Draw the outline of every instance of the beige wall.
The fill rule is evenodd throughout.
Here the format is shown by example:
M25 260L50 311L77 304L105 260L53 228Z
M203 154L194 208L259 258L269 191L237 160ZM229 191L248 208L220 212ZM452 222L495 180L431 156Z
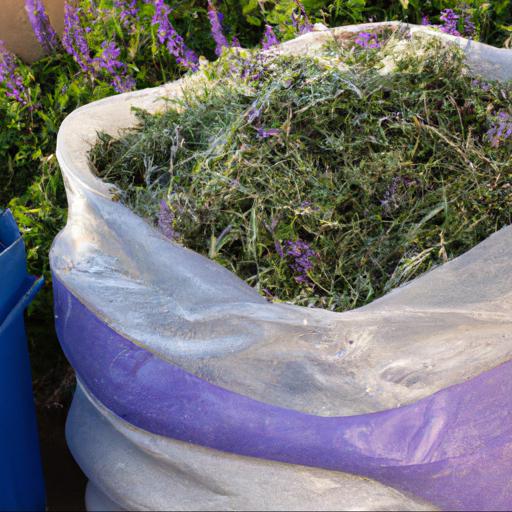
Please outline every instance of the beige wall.
M42 55L42 51L38 42L34 35L24 7L26 0L0 0L0 40L4 41L8 49L20 56L23 60L30 61L36 59ZM53 26L60 34L63 26L63 8L64 0L44 0L44 4L48 13Z

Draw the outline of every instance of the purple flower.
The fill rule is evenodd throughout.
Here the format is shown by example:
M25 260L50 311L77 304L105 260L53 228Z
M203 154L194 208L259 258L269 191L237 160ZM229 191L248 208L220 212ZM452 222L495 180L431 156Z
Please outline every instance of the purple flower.
M291 16L292 25L298 32L301 35L312 31L313 25L311 24L304 7L300 0L294 0L295 4L297 5L298 11L293 10Z
M294 241L290 240L284 242L285 251L278 252L282 258L286 256L290 258L290 268L295 274L295 280L299 283L310 283L311 281L308 274L314 267L313 258L318 258L318 254L312 249L307 242L298 239Z
M260 127L256 128L258 137L263 139L278 135L282 132L281 131L280 129L274 128L267 129Z
M65 49L74 59L78 64L84 73L88 74L93 78L107 77L116 92L125 92L131 90L135 87L135 80L129 75L127 67L120 59L121 51L114 41L104 41L101 45L101 53L94 58L91 57L91 53L86 36L87 32L82 23L80 16L81 9L66 1L65 8L65 18L64 33L62 41Z
M137 18L139 13L139 9L137 6L137 0L114 0L114 6L119 12L119 18L121 22L125 28L134 22Z
M502 144L508 141L512 140L512 117L508 112L500 111L496 117L494 123L488 131L486 135L487 140L489 141L492 147L498 147Z
M57 35L51 24L43 4L43 0L25 0L25 8L34 33L37 39L46 53L50 53L60 47L59 40Z
M483 82L477 79L473 79L471 82L471 86L473 87L480 88L482 91L487 92L490 90L491 86L489 83L485 82Z
M121 51L113 41L106 41L101 44L102 51L99 57L93 58L93 64L100 70L110 76L112 85L116 92L126 92L132 90L135 86L135 80L128 73L126 65L119 59Z
M158 227L162 234L171 240L175 240L179 237L179 233L176 232L173 228L175 217L174 213L169 206L166 200L162 199L160 203L160 207L158 215Z
M113 74L117 72L117 70L123 67L123 63L119 59L121 51L113 41L104 41L101 45L102 51L100 57L96 57L93 61L95 63L102 69L108 73Z
M421 25L424 25L436 27L440 29L441 31L455 36L459 36L463 35L470 38L476 34L476 27L473 21L471 12L467 6L462 6L460 15L458 14L452 9L445 9L441 11L440 20L443 24L439 25L431 25L427 16L423 16ZM461 33L459 29L462 29L462 35Z
M13 99L23 105L27 105L28 92L23 83L23 79L19 71L15 56L6 49L3 41L0 40L0 83L3 83L6 89L6 96Z
M381 47L381 45L376 34L371 33L367 32L361 32L355 37L354 43L364 48L372 49L376 49Z
M154 5L155 10L152 19L152 25L157 27L157 38L160 44L165 44L170 54L174 56L177 62L184 67L196 71L199 66L199 60L196 54L186 46L184 40L177 32L169 20L171 9L163 0L145 0L146 3Z
M281 243L279 241L275 241L274 243L277 254L282 258L286 257L285 256Z
M441 11L440 20L444 23L440 26L440 30L445 33L456 36L460 36L461 35L458 29L458 23L459 15L455 13L452 9L445 9Z
M476 32L476 27L473 21L471 12L465 7L462 12L462 18L463 34L467 37L471 38L475 36Z
M93 61L86 36L86 32L82 24L80 17L80 9L74 4L67 0L65 4L64 25L64 31L62 39L62 43L64 48L74 59L78 64L82 71L94 75Z
M279 44L279 41L270 25L266 24L265 26L265 30L262 42L262 49L267 50L274 46Z
M222 22L223 18L222 14L218 12L212 0L208 0L208 17L210 22L211 28L211 32L214 40L216 44L215 52L217 56L221 56L223 48L229 47L229 44L223 30Z
M423 26L431 26L431 24L427 15L423 15L422 17L421 24Z

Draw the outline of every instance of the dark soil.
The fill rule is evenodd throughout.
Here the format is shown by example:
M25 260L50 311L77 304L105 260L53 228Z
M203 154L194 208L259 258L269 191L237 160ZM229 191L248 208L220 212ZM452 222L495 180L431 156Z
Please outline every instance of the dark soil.
M37 412L41 447L41 452L45 479L47 498L47 511L80 511L85 510L84 498L87 479L73 458L67 446L65 438L65 424L67 413L67 407L60 408L39 408Z

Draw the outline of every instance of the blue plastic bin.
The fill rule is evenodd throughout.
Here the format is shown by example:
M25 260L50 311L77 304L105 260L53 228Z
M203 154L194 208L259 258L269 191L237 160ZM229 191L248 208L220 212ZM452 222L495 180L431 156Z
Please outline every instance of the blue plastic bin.
M0 511L45 510L45 494L34 403L33 400L30 365L24 323L23 312L42 285L43 280L28 275L26 268L26 256L24 244L11 212L7 210L0 214L0 507Z

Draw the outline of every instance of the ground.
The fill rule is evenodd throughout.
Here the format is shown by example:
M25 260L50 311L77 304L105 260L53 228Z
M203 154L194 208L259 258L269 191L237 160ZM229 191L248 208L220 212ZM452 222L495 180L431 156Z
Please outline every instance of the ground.
M65 438L65 424L67 409L63 408L38 409L38 418L41 448L47 495L47 511L78 511L85 510L84 501L86 478L72 457L68 449Z

